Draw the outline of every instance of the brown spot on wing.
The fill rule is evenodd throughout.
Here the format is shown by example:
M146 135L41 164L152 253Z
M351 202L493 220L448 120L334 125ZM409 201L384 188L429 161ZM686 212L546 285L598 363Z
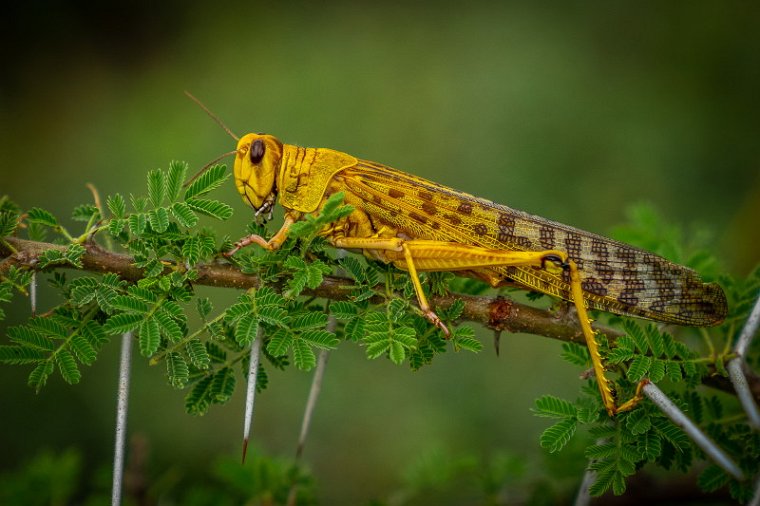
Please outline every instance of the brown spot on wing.
M461 218L455 215L451 214L445 214L444 217L447 221L449 221L452 225L457 226L461 224L462 222Z
M465 202L463 202L458 205L457 211L463 214L468 215L472 214L472 210L473 210L472 204Z
M425 224L427 221L426 217L423 216L415 212L409 212L409 217L423 224Z
M402 192L394 188L390 188L388 191L388 195L392 198L399 199L397 198L402 198L406 195Z
M555 229L552 227L543 225L539 229L539 238L541 246L547 249L554 249L556 244L555 239Z
M429 202L423 202L421 207L424 212L431 216L436 214L437 213L437 209L435 205Z

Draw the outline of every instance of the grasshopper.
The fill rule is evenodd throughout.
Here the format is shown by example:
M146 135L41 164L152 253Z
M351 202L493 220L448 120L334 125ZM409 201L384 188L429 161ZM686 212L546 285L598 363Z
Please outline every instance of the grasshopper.
M642 398L643 379L632 398L619 405L605 370L587 308L688 326L718 325L728 313L725 294L717 284L703 282L695 271L635 247L455 190L375 162L365 160L331 149L301 147L284 143L271 135L250 133L239 139L235 152L234 173L236 187L245 202L259 214L270 214L277 201L285 209L284 221L278 232L269 240L255 234L238 241L228 255L252 243L273 251L283 244L292 225L306 215L318 213L329 196L340 191L355 211L320 232L336 248L362 251L368 257L408 270L422 315L448 335L448 330L426 300L417 272L425 271L450 271L482 279L494 287L511 284L557 297L574 304L587 345L603 403L610 416L633 408Z

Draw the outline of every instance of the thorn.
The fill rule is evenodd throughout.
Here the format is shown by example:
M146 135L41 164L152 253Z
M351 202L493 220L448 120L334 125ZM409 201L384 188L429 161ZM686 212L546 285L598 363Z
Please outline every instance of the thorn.
M500 348L500 343L501 331L499 330L495 330L493 336L495 353L497 357L499 356Z
M247 451L249 439L246 437L243 442L242 453L242 464L245 464Z

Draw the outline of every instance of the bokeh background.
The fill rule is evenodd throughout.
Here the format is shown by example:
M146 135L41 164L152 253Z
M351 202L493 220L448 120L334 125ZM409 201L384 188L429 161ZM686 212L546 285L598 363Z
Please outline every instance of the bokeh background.
M7 10L1 23L0 116L0 189L23 207L41 206L63 217L91 197L84 183L93 182L102 193L144 193L146 172L180 158L196 168L233 147L233 141L181 93L187 89L199 97L237 133L268 132L294 144L330 147L399 168L498 202L599 233L621 223L632 203L649 202L671 223L682 226L696 224L714 232L711 247L731 274L745 275L758 259L760 200L760 12L747 2L632 3L392 2L250 2L189 6L177 1L137 4L62 2L18 2ZM416 374L382 360L367 362L358 346L346 345L332 355L304 459L315 474L323 503L360 503L392 495L420 455L517 455L536 476L549 465L537 439L547 424L529 413L534 398L546 393L573 398L578 390L577 371L560 360L560 343L525 335L503 336L501 357L492 354L489 333L480 333L487 347L480 355L450 353ZM54 377L39 396L26 387L27 369L0 367L0 471L14 468L42 449L79 448L88 468L96 468L111 459L118 346L114 339L75 388ZM163 371L135 358L128 432L143 436L150 447L150 471L160 479L179 481L202 475L216 457L239 454L243 412L241 391L227 407L214 407L206 417L194 418L183 413L183 393L168 388ZM292 457L311 375L291 370L272 373L270 386L258 399L253 446L270 455ZM235 206L235 217L219 231L238 237L250 215L230 184L216 195ZM18 323L29 314L26 304L15 304L6 324ZM219 307L237 294L209 289Z

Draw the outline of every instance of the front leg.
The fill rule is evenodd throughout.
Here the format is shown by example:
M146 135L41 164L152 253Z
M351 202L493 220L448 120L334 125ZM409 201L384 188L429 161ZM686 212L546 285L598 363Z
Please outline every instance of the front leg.
M270 251L279 249L286 239L290 227L298 220L289 213L286 213L283 224L277 233L268 241L259 235L255 234L245 237L235 243L232 249L224 253L224 257L231 257L242 248L252 244L256 244Z

